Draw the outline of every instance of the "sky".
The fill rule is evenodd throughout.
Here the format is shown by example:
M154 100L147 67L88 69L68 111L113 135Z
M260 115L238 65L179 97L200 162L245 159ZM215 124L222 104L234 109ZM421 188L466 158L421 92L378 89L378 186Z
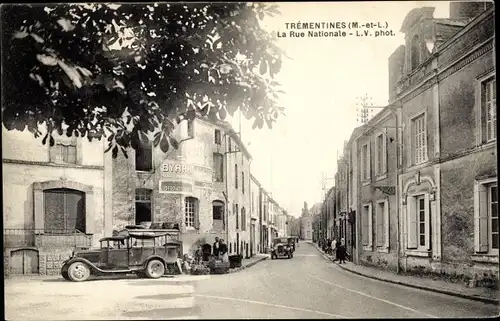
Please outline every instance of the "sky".
M356 125L356 107L357 97L368 95L374 106L385 106L388 102L388 58L398 46L404 44L404 35L399 32L403 21L409 11L418 7L435 7L434 18L445 18L449 17L449 1L371 2L293 2L279 3L281 15L264 19L262 27L272 33L287 32L286 23L307 22L379 22L388 24L388 30L393 30L395 36L377 37L314 38L310 37L299 38L293 37L279 38L277 43L291 59L284 59L281 71L277 78L285 92L280 102L285 108L286 116L280 117L272 129L251 130L252 123L241 119L242 140L247 146L253 158L251 169L253 175L281 206L291 215L300 216L304 201L308 202L309 208L314 204L322 201L322 173L327 177L327 189L333 186L337 158ZM239 127L238 116L231 120L235 129ZM322 29L326 31L337 31L330 29Z

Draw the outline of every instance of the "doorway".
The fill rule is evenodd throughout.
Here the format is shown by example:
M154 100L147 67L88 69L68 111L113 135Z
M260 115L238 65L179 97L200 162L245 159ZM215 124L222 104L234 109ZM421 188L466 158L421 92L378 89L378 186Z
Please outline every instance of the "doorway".
M37 250L33 249L20 249L11 252L10 255L9 269L11 274L39 274L39 254Z

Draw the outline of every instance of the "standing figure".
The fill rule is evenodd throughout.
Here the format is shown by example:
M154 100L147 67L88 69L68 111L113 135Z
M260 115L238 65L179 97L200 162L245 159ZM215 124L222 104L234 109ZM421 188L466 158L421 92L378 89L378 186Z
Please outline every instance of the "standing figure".
M213 254L216 259L219 259L220 249L220 242L218 237L215 237L215 241L213 245Z
M227 246L222 238L220 241L219 256L221 256L223 262L229 262L228 254L228 250Z
M345 263L346 255L346 251L345 240L346 239L342 238L340 244L337 249L337 259L339 260L339 264Z
M337 258L336 259L337 245L337 241L334 237L331 243L331 249L332 253L330 254L332 254L334 258L333 261L335 262Z

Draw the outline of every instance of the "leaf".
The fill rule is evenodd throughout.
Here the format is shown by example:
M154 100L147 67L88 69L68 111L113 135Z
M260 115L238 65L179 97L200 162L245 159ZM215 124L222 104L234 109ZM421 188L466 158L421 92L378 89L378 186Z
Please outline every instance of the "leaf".
M167 153L169 149L169 143L167 138L164 134L160 141L160 148L163 153Z
M155 147L158 146L158 145L163 134L160 132L159 132L155 134L153 144Z
M262 20L264 19L264 13L263 12L259 12L259 19Z
M114 147L112 150L112 156L113 158L117 158L118 152L118 148L119 147L115 146Z
M114 139L115 135L113 132L108 138L108 142L110 142Z
M52 136L51 134L50 138L49 143L50 141L50 145L52 148L55 144L55 141L53 137Z
M123 147L121 147L121 150L125 157L126 158L128 159L128 153L127 153L125 148Z
M221 120L223 120L227 117L227 113L223 107L218 110L218 114Z
M106 150L105 149L105 153L109 152L109 149L110 151L113 146L114 145L110 142L109 144L108 142L108 146Z
M259 70L262 75L266 73L267 71L267 63L263 58L260 63L260 70Z
M175 138L171 137L170 138L170 142L173 148L177 150L179 147L179 143Z
M46 134L43 139L42 142L43 145L45 145L47 141L48 135L49 134Z

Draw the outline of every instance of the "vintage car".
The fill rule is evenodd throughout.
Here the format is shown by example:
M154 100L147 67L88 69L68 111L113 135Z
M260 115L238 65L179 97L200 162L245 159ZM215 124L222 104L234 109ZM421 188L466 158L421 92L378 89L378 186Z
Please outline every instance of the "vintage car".
M287 240L288 240L288 244L292 247L292 252L295 252L296 248L295 242L296 244L296 238L294 237L288 237Z
M123 274L129 274L134 273L140 277L155 278L159 278L168 272L168 265L177 265L180 254L182 250L182 242L171 238L168 233L158 233L142 230L126 231L112 237L107 237L100 240L100 248L74 252L68 260L64 261L61 269L61 273L64 279L77 282L85 281L92 275Z
M274 239L272 244L271 251L271 259L276 259L285 257L286 258L292 258L293 256L293 247L289 244L288 239L289 238L283 237L279 238Z

